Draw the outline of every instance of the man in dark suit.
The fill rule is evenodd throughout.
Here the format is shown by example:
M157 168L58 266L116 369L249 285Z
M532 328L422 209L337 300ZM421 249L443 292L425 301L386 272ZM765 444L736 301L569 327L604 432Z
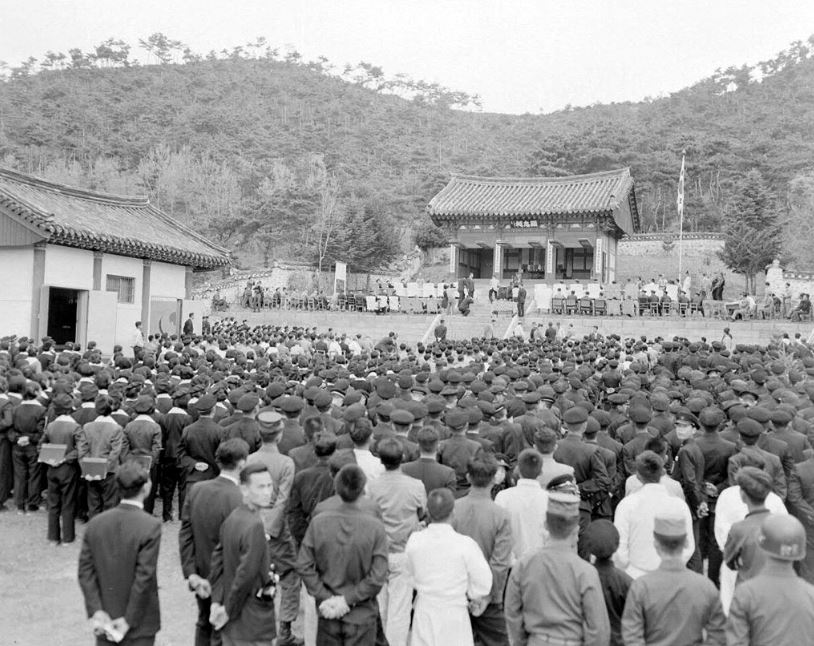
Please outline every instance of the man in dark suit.
M199 483L189 489L181 516L181 527L179 533L179 544L182 570L191 591L195 593L199 611L195 639L195 646L217 646L221 642L219 634L213 633L209 620L211 605L211 587L210 578L212 553L219 540L221 526L225 520L242 502L242 495L239 485L239 473L245 465L249 449L244 440L236 438L224 442L218 447L215 458L220 470L219 476Z
M519 285L517 297L517 313L518 317L523 318L525 314L525 305L527 294L527 292L521 281Z
M194 405L197 409L199 416L197 421L192 423L183 430L178 448L178 459L183 472L187 488L191 487L194 483L199 482L217 477L219 471L216 459L216 452L224 436L224 429L214 421L213 415L214 408L217 402L215 396L211 394L205 394L196 401Z
M124 635L118 643L124 646L152 646L160 626L160 616L156 570L161 536L161 522L143 511L143 501L149 493L151 484L147 470L136 461L126 463L119 468L116 475L118 490L122 499L119 505L94 517L87 526L79 559L78 580L84 596L87 614L92 621L97 646L117 643L111 637Z
M588 444L583 441L583 436L587 426L588 416L586 409L580 406L574 406L566 411L563 418L567 432L566 436L558 442L554 457L556 461L573 467L575 480L580 492L580 526L579 555L588 560L589 550L583 539L584 531L590 522L594 499L609 495L611 481L597 445Z
M439 435L436 429L432 427L424 427L419 432L417 438L420 450L420 456L417 460L403 464L401 468L403 473L422 481L428 494L434 489L444 487L455 493L456 489L456 474L453 468L439 464L436 458L439 441Z
M188 317L183 326L183 332L184 336L192 336L194 333L194 323L193 319L194 317L194 313L190 313Z
M286 514L291 533L298 547L301 543L315 508L319 503L334 494L333 477L330 471L329 460L336 450L337 439L334 434L323 431L316 434L313 439L313 446L317 462L295 474L287 506Z
M245 502L233 510L221 526L219 543L213 552L211 576L212 592L211 623L216 630L223 629L223 644L270 643L276 635L273 590L274 583L270 573L271 561L260 509L270 506L274 487L272 476L264 463L254 463L243 468L240 473L240 484Z

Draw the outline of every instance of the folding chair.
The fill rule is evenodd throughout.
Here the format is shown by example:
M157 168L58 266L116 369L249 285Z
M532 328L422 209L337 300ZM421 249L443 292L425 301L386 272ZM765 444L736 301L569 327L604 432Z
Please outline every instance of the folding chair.
M589 315L589 316L593 314L593 303L592 299L588 297L584 297L579 300L579 314L584 315Z

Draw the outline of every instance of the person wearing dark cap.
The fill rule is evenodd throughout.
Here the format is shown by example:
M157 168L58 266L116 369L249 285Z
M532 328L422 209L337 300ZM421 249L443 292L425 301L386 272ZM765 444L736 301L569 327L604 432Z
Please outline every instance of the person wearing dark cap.
M805 434L801 433L794 429L792 425L795 415L787 407L779 407L771 412L771 431L768 435L772 438L785 442L789 449L792 458L795 464L798 464L806 459L806 451L811 451L812 447L808 438Z
M223 435L223 439L239 438L243 439L249 446L250 453L257 451L262 445L262 440L260 434L260 428L256 418L259 402L259 396L255 393L251 392L241 396L237 404L238 410L242 412L242 417L236 422L224 428Z
M453 468L440 464L437 460L437 455L439 444L439 433L433 426L425 426L418 433L417 437L420 453L418 459L403 464L401 468L403 473L419 480L423 483L427 494L436 489L443 487L447 488L454 494L456 490L456 474Z
M595 558L594 565L598 573L609 618L611 635L609 646L624 646L621 634L621 620L625 605L626 598L632 581L631 577L613 565L612 557L619 545L619 534L612 522L605 519L600 519L591 523L586 532L586 542L591 555Z
M191 487L194 483L214 478L218 476L218 467L216 459L216 452L219 445L224 438L224 429L213 418L215 406L217 402L216 397L211 394L203 394L194 404L198 414L198 419L183 429L178 449L179 462L184 472L184 476L187 487Z
M294 461L289 457L281 454L277 446L283 430L283 419L282 414L267 410L257 413L257 421L261 438L263 443L259 450L250 454L247 460L248 465L259 463L265 465L271 475L273 487L270 503L260 511L267 538L271 561L280 580L279 630L277 640L278 646L289 646L300 645L304 642L293 635L291 627L299 612L299 600L301 583L296 571L296 554L293 541L286 518L286 511L295 473Z
M96 398L95 404L99 417L83 426L77 440L78 458L80 465L85 457L107 459L107 473L101 480L91 480L92 476L85 476L87 483L88 512L91 518L103 511L113 508L118 502L115 474L119 464L123 443L123 428L110 416L113 409L113 401L109 396L101 395Z
M75 523L74 514L76 502L77 486L79 479L77 441L81 428L71 416L73 409L73 398L65 392L54 397L52 401L53 411L56 416L45 428L40 443L41 448L44 444L65 445L62 457L46 463L48 490L47 498L48 504L48 526L47 539L55 544L72 543L75 539Z
M295 396L287 396L280 405L280 408L283 413L285 418L283 423L284 427L282 436L279 441L278 448L283 455L288 455L288 452L293 448L304 445L306 442L304 431L300 423L300 419L304 404L303 400L299 397Z
M739 433L741 446L740 451L729 459L728 470L730 484L734 484L734 477L740 467L753 459L763 463L765 469L772 479L772 489L784 501L787 496L787 482L780 459L774 454L759 447L758 442L764 431L763 425L752 418L744 417L738 421L736 427Z
M181 526L179 532L179 548L182 571L191 592L195 594L199 612L196 624L195 646L207 646L220 644L220 635L214 634L209 620L211 601L211 585L210 578L212 553L219 540L221 524L241 504L243 499L239 484L239 475L246 463L249 448L242 439L225 440L218 446L215 457L219 468L218 477L200 482L189 488L181 514Z
M726 642L724 631L726 620L716 588L707 578L685 567L685 555L689 536L685 515L661 509L654 517L651 538L660 561L658 568L634 580L630 587L622 618L622 635L625 645L667 646L679 643L724 646Z
M549 497L545 523L549 538L547 545L539 550L523 556L513 568L509 578L505 599L505 611L509 636L512 644L580 644L584 646L604 646L610 642L610 625L599 578L595 568L577 555L576 551L581 513L579 496L552 492Z
M630 405L628 413L631 421L632 434L628 440L624 441L623 452L623 460L626 476L634 475L636 472L635 458L643 451L646 444L653 437L659 434L657 430L650 427L651 414L651 410L647 404L637 401Z
M572 467L577 484L580 490L580 537L590 522L595 500L599 500L609 495L611 483L604 461L596 445L584 443L584 434L588 421L588 415L586 409L580 406L573 406L564 413L563 420L566 431L565 437L559 441L554 456L555 460ZM583 541L580 540L579 552L582 557L587 559L588 553Z
M371 644L375 642L379 621L379 614L376 597L387 580L388 564L387 538L382 522L363 510L359 504L366 485L365 473L355 464L347 464L338 471L334 481L334 487L341 501L340 505L320 512L312 520L308 527L299 552L297 567L308 593L315 598L320 615L317 631L317 643L346 643Z
M796 575L794 565L806 556L806 535L802 524L793 516L778 516L770 514L763 522L757 544L766 553L767 563L759 574L737 587L731 606L726 627L727 644L770 644L774 646L793 646L810 643L814 630L814 587Z
M161 428L154 418L155 407L153 397L146 395L142 395L137 400L134 406L135 418L124 427L123 436L122 461L133 459L143 460L149 463L149 470L151 482L156 482L158 478L158 462L161 450ZM152 487L150 493L144 501L144 508L147 513L152 514L157 493L156 488Z
M429 494L427 504L429 524L426 530L411 534L406 546L407 567L417 594L412 626L411 644L451 644L470 646L474 644L472 626L467 607L469 600L481 600L489 597L493 588L493 576L488 563L476 541L454 530L456 506L454 496L447 488L439 488Z
M457 487L455 495L458 499L466 494L470 486L467 477L467 467L469 460L483 450L480 444L466 437L465 432L468 425L468 414L466 410L458 408L448 410L445 416L445 423L451 436L440 444L438 458L439 463L453 468L456 474L456 483Z
M652 451L643 451L636 460L638 478L644 483L640 490L622 499L616 509L614 523L620 535L620 545L614 558L618 567L622 568L635 579L658 568L659 558L652 541L654 518L661 513L670 513L684 517L687 537L683 555L685 565L695 550L691 513L684 501L670 494L660 481L664 471L662 458Z
M788 503L790 512L800 520L806 529L807 547L805 558L800 561L800 575L808 582L814 584L814 453L811 453L805 461L796 465L795 470L788 484Z
M507 511L492 501L491 492L499 465L493 455L482 452L469 460L467 467L467 477L470 487L467 495L456 500L452 525L456 532L471 537L478 545L492 570L492 590L481 598L470 597L470 614L473 634L477 643L506 644L508 639L503 611L503 593L512 559L512 533L511 520Z
M757 541L763 520L770 512L765 503L771 488L772 483L767 473L755 467L743 466L735 476L736 483L740 489L740 498L747 507L748 511L744 520L737 522L730 528L723 551L724 561L730 569L737 571L736 585L752 578L761 570L766 561L765 554L758 548Z
M118 505L95 516L88 524L83 537L78 566L78 580L84 598L87 615L91 622L98 646L115 644L151 646L160 627L160 615L157 574L158 557L161 538L161 523L150 515L143 513L143 504L151 485L148 472L139 462L129 462L122 465L116 473L116 488L122 499Z
M19 513L37 511L42 501L42 469L38 459L38 447L46 421L46 408L38 401L39 387L33 381L25 384L22 401L12 412L13 425L7 436L12 442L12 458L14 474L14 501Z
M189 399L189 388L187 384L182 384L175 388L173 399L173 407L158 420L162 430L162 451L159 459L160 495L162 499L162 517L166 523L173 519L172 509L175 490L178 489L178 506L179 514L183 506L185 491L183 473L178 457L179 447L184 428L193 423L192 417L188 414L187 410Z
M695 443L703 454L704 464L703 486L707 504L707 515L699 515L699 547L702 558L707 558L707 575L717 588L719 584L719 574L722 561L722 553L714 535L715 517L718 495L729 485L728 470L728 460L739 451L735 444L722 438L719 433L719 429L724 420L724 414L719 407L706 407L700 412L698 417L702 432L695 437Z

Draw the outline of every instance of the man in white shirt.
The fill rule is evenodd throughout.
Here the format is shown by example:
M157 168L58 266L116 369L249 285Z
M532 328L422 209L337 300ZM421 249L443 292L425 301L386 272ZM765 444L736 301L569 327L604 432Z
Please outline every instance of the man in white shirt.
M695 549L691 512L685 502L670 494L660 482L663 471L662 459L653 451L643 451L636 459L637 474L644 484L642 489L620 500L613 522L620 534L620 545L614 557L615 564L630 576L635 579L658 568L661 560L652 541L655 513L682 515L685 520L687 531L687 544L682 553L683 563L688 562Z
M141 321L135 321L135 329L131 336L131 346L133 349L135 359L139 360L141 357L145 343L141 327L142 325Z
M384 467L381 462L370 450L373 441L372 432L372 426L369 421L370 420L362 419L357 421L349 435L354 444L354 448L352 450L356 464L361 468L367 479L366 492L367 494L369 484L384 472Z
M495 503L506 510L509 515L512 537L512 554L514 563L527 553L542 548L546 537L545 521L548 504L548 494L541 486L538 479L542 469L542 455L534 449L526 449L519 454L517 466L520 476L515 486L500 491L495 498Z
M541 472L537 477L537 481L544 490L551 480L561 475L573 475L574 469L572 466L558 462L554 459L553 455L557 447L557 435L554 430L544 427L535 433L535 443L536 449L540 452L542 461L541 466Z

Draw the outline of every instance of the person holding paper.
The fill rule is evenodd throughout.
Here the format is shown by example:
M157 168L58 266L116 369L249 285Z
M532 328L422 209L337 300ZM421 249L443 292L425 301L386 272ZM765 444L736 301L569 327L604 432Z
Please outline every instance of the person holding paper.
M98 646L117 644L124 646L152 646L155 642L155 635L160 629L160 615L157 576L156 572L161 536L161 521L143 511L143 503L151 488L148 471L138 462L130 461L121 466L116 473L116 485L122 499L119 505L96 516L87 525L78 564L78 581L84 597L86 610Z
M53 398L52 403L56 418L46 426L40 444L40 460L47 465L48 501L48 524L47 539L55 544L64 543L72 543L75 539L75 522L74 515L79 474L77 466L77 455L76 440L82 427L70 416L73 411L73 398L68 393L60 393ZM43 449L46 444L52 447L64 447L59 457L47 458Z
M111 415L114 407L113 399L106 395L99 395L94 404L99 417L83 426L78 443L78 457L81 465L84 458L103 458L107 460L106 474L101 476L84 475L88 482L87 500L89 517L93 517L98 514L115 506L118 502L114 474L118 465L123 445L123 429Z

